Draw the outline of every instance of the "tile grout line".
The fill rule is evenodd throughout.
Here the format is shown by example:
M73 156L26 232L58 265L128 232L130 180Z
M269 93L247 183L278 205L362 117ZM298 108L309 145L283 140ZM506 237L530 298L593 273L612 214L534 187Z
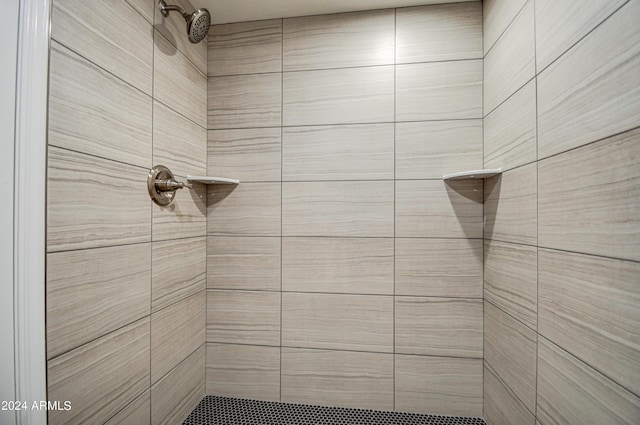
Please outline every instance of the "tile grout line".
M536 347L535 352L536 356L535 373L535 393L533 411L533 416L536 421L537 419L538 393L539 334L539 244L539 142L538 138L539 120L538 79L537 38L536 13L536 0L531 0L533 5L533 31L534 53L534 73L535 95L535 113L536 123L535 127L536 153L536 240L536 315L536 327L535 331L536 339Z
M280 380L279 385L279 400L282 401L282 378L283 374L282 367L283 362L282 357L283 311L283 222L283 194L284 190L283 175L283 160L284 148L283 144L284 126L284 18L280 18L280 42L281 46L280 57L281 66L280 71L280 156L280 233L279 237L280 243L280 322L279 337L280 335L279 348L280 365L279 376Z
M393 185L393 275L392 322L393 336L392 347L392 407L395 412L397 408L396 397L396 341L396 190L397 166L396 162L397 154L397 136L396 132L397 128L396 122L397 118L397 31L397 7L394 11L394 50L393 54L394 60L394 113L393 117L394 121L394 143L393 162L394 166L393 177L394 180Z

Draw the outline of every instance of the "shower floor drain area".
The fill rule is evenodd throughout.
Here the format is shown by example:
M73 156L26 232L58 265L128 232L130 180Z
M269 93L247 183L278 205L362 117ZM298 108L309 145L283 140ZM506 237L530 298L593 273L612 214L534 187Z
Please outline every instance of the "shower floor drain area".
M183 423L183 425L487 425L481 418L457 417L368 410L345 408L315 406L251 400L212 396L206 396Z

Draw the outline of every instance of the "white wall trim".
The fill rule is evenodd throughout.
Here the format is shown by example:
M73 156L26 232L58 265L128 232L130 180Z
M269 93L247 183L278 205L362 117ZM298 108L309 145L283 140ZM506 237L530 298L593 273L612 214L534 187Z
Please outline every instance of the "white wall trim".
M19 21L16 97L15 170L14 197L14 297L16 399L29 402L47 400L46 387L45 312L46 165L47 139L47 106L51 0L21 0ZM17 424L41 425L47 423L47 411L27 409L16 413Z

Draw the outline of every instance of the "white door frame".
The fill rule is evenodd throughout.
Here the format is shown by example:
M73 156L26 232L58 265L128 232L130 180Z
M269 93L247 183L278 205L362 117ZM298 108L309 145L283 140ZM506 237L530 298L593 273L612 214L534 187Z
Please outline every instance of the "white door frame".
M30 403L47 400L46 382L45 310L46 212L46 182L48 81L50 30L51 0L20 0L18 40L14 169L14 303L15 391L16 399ZM29 409L16 412L16 424L43 425L47 423L47 411Z

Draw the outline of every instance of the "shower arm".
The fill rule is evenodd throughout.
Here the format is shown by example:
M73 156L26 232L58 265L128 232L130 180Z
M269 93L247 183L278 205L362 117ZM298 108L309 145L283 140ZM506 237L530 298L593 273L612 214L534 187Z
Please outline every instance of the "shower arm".
M177 11L182 14L182 16L186 19L188 19L189 15L189 14L185 12L182 8L176 5L167 5L165 1L164 0L160 0L159 3L159 8L163 16L166 17L168 16L170 11Z

